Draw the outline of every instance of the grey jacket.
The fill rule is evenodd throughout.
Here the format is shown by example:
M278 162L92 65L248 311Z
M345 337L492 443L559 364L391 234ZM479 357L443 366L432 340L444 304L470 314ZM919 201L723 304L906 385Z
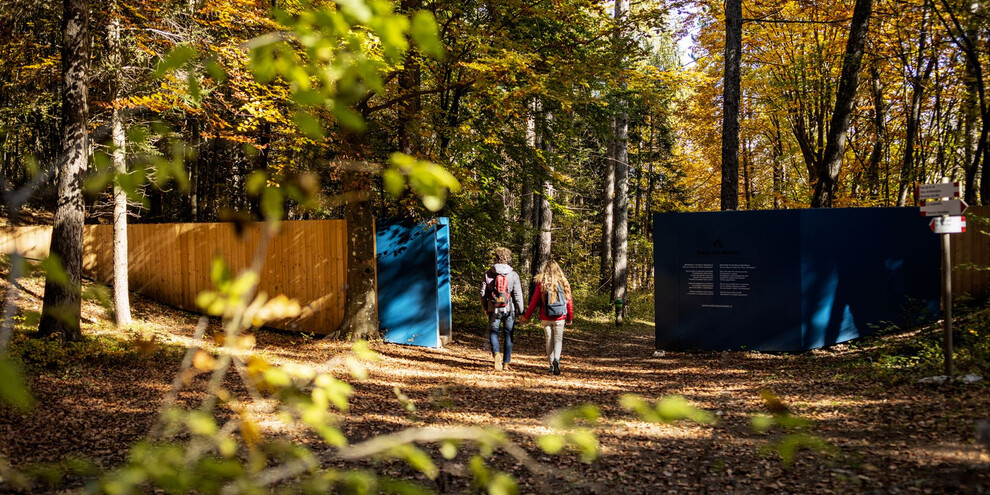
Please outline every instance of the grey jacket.
M496 264L484 274L480 293L482 308L486 313L490 313L494 310L488 297L489 284L493 284L496 274L501 274L505 275L511 301L512 301L516 316L524 313L523 298L520 277L508 264Z

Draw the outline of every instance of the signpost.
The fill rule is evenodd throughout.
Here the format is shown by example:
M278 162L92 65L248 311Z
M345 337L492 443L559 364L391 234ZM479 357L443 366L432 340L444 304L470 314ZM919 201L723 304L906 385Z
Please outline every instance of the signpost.
M955 199L949 199L951 200L921 201L921 216L957 215L963 215L968 206L963 200Z
M942 299L944 308L944 344L945 374L950 377L953 375L952 311L951 276L950 244L949 236L954 233L960 233L965 232L966 222L965 217L961 216L968 206L960 197L960 182L943 183L918 185L915 190L915 195L921 202L920 212L922 216L930 216L934 217L929 224L930 229L935 233L941 235L942 263Z
M916 186L915 191L916 199L921 200L946 198L960 198L960 182L954 182L952 183L923 184Z
M966 218L963 216L943 216L934 218L929 222L929 226L932 231L937 234L943 234L962 233L966 232Z

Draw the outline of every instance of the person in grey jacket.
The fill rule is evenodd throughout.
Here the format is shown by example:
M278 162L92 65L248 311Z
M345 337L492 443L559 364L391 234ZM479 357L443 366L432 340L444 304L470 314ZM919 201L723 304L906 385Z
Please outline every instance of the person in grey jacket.
M514 319L515 315L524 313L523 300L520 277L509 265L511 261L511 251L505 247L500 247L495 250L494 265L484 274L480 292L482 307L489 319L489 330L494 367L496 371L508 370L511 359ZM505 277L505 293L508 297L508 301L499 303L494 300L498 295L497 278L499 274ZM500 351L499 341L502 326L504 329L505 337L504 356Z

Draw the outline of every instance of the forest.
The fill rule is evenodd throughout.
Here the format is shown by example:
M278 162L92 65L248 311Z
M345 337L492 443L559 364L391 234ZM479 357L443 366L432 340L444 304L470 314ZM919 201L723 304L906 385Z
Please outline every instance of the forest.
M108 361L104 331L136 328L121 352L130 360L180 358L172 395L157 397L95 476L88 462L58 464L56 478L94 493L139 493L151 486L175 493L265 493L269 490L420 493L415 476L431 479L439 492L543 493L542 456L569 450L587 463L604 451L589 426L605 413L623 410L644 422L702 430L718 421L708 410L734 408L714 384L715 405L670 394L692 395L690 383L668 390L640 384L650 398L602 392L585 401L556 398L552 423L566 433L524 440L471 425L444 432L429 429L443 411L415 408L451 400L447 386L404 395L398 383L383 390L415 427L400 431L381 422L338 428L327 409L374 402L375 389L346 384L366 376L365 365L389 370L416 357L381 346L375 306L374 219L450 220L454 319L472 345L484 346L476 291L497 247L508 247L525 289L550 260L560 263L587 321L578 347L604 389L621 386L624 374L591 357L603 349L636 361L613 337L653 330L653 214L664 212L918 206L913 190L920 184L958 182L968 205L990 205L990 104L984 69L990 64L990 14L983 0L724 0L615 1L570 0L107 0L6 0L0 4L0 182L3 233L32 224L53 225L50 258L28 265L17 252L3 258L5 306L0 331L0 424L10 435L36 394L41 402L54 388L37 369L81 367L82 355ZM128 293L126 224L214 222L263 225L262 244L277 235L282 220L346 219L346 314L315 351L346 373L304 372L270 357L244 358L259 340L275 348L296 337L249 333L266 321L298 314L299 304L255 292L260 261L238 274L217 261L204 309L213 319L179 316ZM746 400L770 413L733 426L741 438L777 427L780 459L765 472L788 473L796 450L834 455L845 431L816 432L773 393L763 389ZM83 225L114 225L114 281L108 289L82 279ZM828 356L835 366L941 367L929 327L921 344L870 347L885 358ZM265 444L254 414L275 416L277 408L336 450L329 468L310 445ZM990 323L986 308L975 302L973 314L963 310L960 370L983 371ZM928 405L957 446L965 428L969 447L979 398L967 391ZM668 489L719 490L776 490L766 479L742 486L719 464L685 476L666 475ZM24 446L0 451L0 488L30 492L47 475L13 456ZM958 481L958 488L990 486L987 469L951 466L916 484ZM910 477L879 483L843 471L819 491L911 486ZM574 493L598 493L615 481L610 473L562 474ZM713 434L685 451L690 459L732 455ZM721 356L708 359L706 383L726 383L717 370L751 358ZM163 342L155 329L167 313L185 340ZM281 403L256 414L230 393ZM366 464L383 455L405 463L370 475ZM783 489L801 489L819 465L814 460ZM133 443L150 423L165 443ZM775 372L763 361L750 370L771 384ZM801 376L805 361L785 361L789 378ZM649 492L652 474L638 473L636 492ZM387 365L358 364L376 353L384 354ZM690 367L691 356L674 356L668 366ZM715 485L701 483L706 469L722 477ZM467 443L479 451L466 461L458 449ZM428 454L413 445L433 442L440 450ZM643 358L636 365L653 374L657 365ZM456 372L438 370L453 390ZM851 373L855 380L898 380ZM507 416L525 405L501 406ZM857 406L839 400L834 411ZM857 391L883 388L871 381Z

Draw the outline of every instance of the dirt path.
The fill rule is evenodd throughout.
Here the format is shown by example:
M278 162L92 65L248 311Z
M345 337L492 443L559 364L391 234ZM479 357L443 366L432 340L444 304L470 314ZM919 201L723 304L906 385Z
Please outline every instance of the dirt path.
M411 427L437 425L494 425L508 432L547 472L538 474L499 451L492 464L518 478L521 493L713 493L990 493L990 457L972 442L974 423L990 414L986 384L943 387L877 380L860 350L838 348L795 355L743 352L698 354L674 353L654 359L652 327L641 322L621 330L580 318L565 335L561 377L549 374L543 358L543 331L532 325L518 328L511 372L494 372L481 330L455 332L455 341L439 350L375 343L382 360L369 365L369 378L356 384L351 410L340 426L352 442ZM67 454L86 456L106 468L122 463L129 445L149 431L179 360L119 359L110 354L54 367L32 367L29 376L40 407L25 416L0 407L0 452L16 466L39 461L54 461ZM771 443L782 438L782 432L756 433L750 424L753 414L768 412L759 390L765 389L777 394L795 415L814 421L813 433L835 447L833 454L803 451L786 467ZM598 458L586 464L574 451L547 456L536 447L535 436L553 432L547 421L553 412L585 404L599 405L602 417L595 431L601 444ZM652 401L675 393L718 416L716 425L647 423L618 405L620 396L632 392ZM325 368L331 357L345 350L344 343L259 331L257 349L271 361L300 363ZM194 330L195 316L137 298L134 315L145 322L138 331L180 350ZM443 465L442 487L395 461L360 464L386 474L421 480L424 485L451 493L470 493L464 453ZM83 332L109 339L133 339L135 330L123 335L107 324L96 307L88 306L85 315L91 322ZM266 434L317 445L309 435L271 429ZM416 407L412 414L396 396L396 388ZM436 460L442 462L436 447L426 447ZM190 392L183 399L195 404L198 395Z

